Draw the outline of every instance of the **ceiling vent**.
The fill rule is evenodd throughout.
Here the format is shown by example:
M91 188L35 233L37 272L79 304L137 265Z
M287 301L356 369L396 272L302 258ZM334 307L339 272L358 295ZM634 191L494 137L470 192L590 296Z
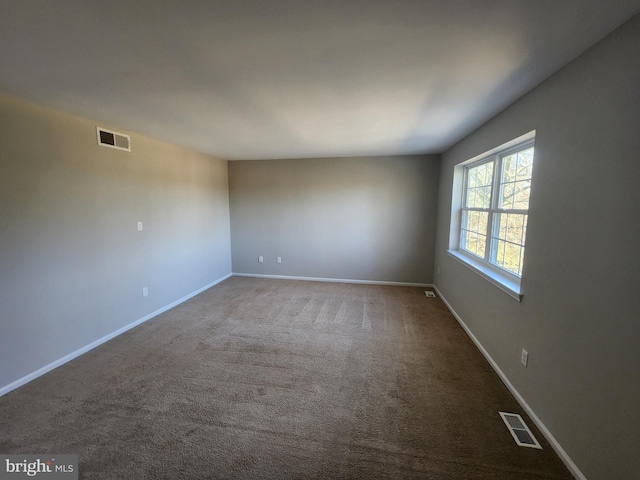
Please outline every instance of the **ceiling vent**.
M97 133L98 145L101 146L117 149L119 150L131 152L130 136L125 134L120 133L105 129L101 127L97 127Z
M525 423L520 415L511 413L499 412L500 415L507 426L517 445L527 447L542 449L542 448L533 435Z

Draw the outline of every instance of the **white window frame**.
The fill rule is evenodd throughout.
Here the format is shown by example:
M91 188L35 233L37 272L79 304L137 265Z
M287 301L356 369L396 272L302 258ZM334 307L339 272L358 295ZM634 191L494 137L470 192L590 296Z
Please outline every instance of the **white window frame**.
M454 178L452 198L451 224L448 254L484 278L515 299L520 301L523 295L521 289L521 277L492 263L495 258L495 245L492 239L494 230L494 223L493 218L496 213L516 213L528 215L528 209L498 209L499 195L499 189L502 172L502 158L518 151L535 146L535 130L513 140L491 150L461 163L454 168ZM469 169L494 160L491 201L490 209L482 209L466 208L467 180L466 176ZM464 211L480 210L488 212L487 244L484 257L478 256L461 248L463 217Z

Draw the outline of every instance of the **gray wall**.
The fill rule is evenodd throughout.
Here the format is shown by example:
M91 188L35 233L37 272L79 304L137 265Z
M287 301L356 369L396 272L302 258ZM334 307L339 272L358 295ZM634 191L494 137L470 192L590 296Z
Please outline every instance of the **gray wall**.
M399 157L345 158L229 162L229 176L233 272L238 273L269 274L327 278L424 283L432 283L439 160L439 156L405 156ZM258 263L258 255L264 255L264 263ZM276 256L282 256L282 264L276 264Z
M0 96L0 388L213 282L231 272L230 253L227 162L133 134L131 154L97 146L95 123ZM143 221L144 231L137 232L136 221ZM143 286L149 287L149 297L142 297Z
M640 479L638 448L640 381L640 255L639 247L640 231L640 17L635 18L443 155L440 178L436 262L441 271L435 278L438 288L588 479ZM522 288L525 297L520 304L447 255L453 166L533 129L537 130L536 153ZM529 352L529 368L520 366L520 351L524 346Z

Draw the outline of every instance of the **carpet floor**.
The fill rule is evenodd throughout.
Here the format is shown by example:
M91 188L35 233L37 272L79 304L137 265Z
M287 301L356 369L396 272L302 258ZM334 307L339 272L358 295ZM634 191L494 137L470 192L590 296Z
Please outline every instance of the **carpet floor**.
M475 479L569 479L573 478L438 297L429 300L421 288L310 282L234 277L16 390L0 398L0 453L79 454L81 479ZM544 449L540 450L517 446L497 411L521 413Z

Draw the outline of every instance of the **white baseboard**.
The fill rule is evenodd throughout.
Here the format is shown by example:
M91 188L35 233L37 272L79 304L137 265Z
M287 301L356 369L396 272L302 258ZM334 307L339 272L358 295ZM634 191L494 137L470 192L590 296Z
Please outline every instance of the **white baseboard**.
M319 282L340 283L361 284L382 285L401 286L422 287L433 288L434 284L415 283L384 281L361 280L353 279L321 278L317 277L286 276L282 275L271 275L247 273L238 273L234 272L232 276L277 279L291 280L314 281Z
M533 410L513 385L508 378L468 327L435 285L435 290L452 314L486 359L502 381L536 425L574 477L578 480L587 480L584 475Z
M24 385L41 376L70 361L127 331L163 313L188 300L232 276L232 273L221 278L149 314L97 340L55 361L13 382L5 386L0 388L0 397Z

